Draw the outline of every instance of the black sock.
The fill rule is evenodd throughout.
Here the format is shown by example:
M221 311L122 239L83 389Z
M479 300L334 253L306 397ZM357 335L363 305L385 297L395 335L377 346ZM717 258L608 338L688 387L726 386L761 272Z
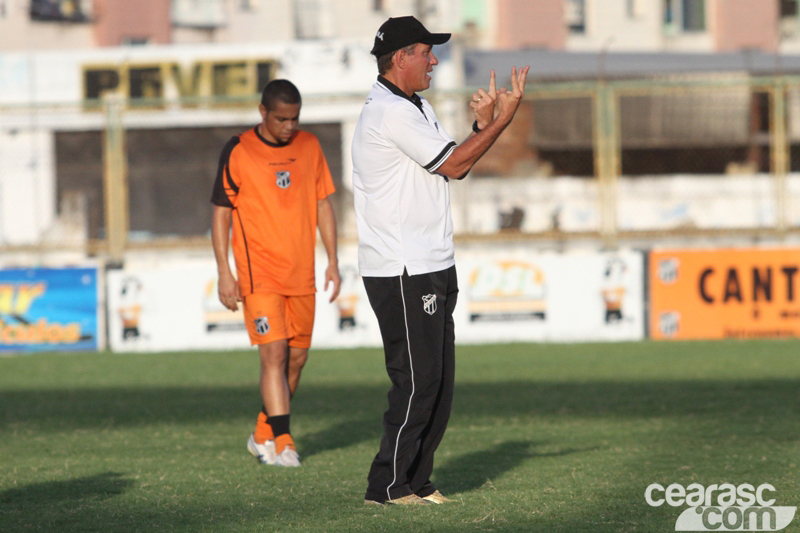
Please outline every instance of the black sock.
M290 433L290 414L281 415L269 417L269 423L272 428L275 438L281 435Z

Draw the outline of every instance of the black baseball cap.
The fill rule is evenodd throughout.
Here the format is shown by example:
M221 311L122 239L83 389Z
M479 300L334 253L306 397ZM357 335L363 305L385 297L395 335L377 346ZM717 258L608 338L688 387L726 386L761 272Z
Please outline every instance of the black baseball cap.
M376 34L371 54L378 57L416 43L435 45L443 44L451 38L451 33L430 33L419 20L412 16L391 17L383 23Z

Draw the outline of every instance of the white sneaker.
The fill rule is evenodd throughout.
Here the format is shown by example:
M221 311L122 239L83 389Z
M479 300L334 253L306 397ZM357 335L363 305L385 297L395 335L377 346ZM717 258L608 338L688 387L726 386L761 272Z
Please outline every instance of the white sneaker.
M276 464L276 449L274 440L269 440L262 444L258 444L254 439L254 434L251 434L247 443L247 448L250 453L258 459L261 463L271 465Z
M274 465L278 466L293 467L297 467L301 466L298 454L295 450L287 446L281 453L276 456L274 463Z

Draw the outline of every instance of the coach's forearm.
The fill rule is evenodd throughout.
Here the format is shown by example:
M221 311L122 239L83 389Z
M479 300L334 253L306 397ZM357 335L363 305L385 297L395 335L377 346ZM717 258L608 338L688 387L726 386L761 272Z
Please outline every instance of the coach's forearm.
M473 166L489 149L511 121L503 121L495 119L477 134L473 134L455 148L453 152L437 170L436 172L452 179L463 179Z

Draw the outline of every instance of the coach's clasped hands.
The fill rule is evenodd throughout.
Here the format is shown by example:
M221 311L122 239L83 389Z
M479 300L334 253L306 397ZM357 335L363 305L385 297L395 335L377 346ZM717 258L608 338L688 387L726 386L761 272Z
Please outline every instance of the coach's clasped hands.
M514 66L511 73L511 91L504 87L496 88L496 77L494 69L490 71L490 80L488 92L481 88L472 95L472 100L469 104L473 111L478 128L482 130L494 120L500 120L506 124L511 121L523 97L526 80L530 67L528 66L518 69ZM497 116L495 119L495 110L497 106Z

